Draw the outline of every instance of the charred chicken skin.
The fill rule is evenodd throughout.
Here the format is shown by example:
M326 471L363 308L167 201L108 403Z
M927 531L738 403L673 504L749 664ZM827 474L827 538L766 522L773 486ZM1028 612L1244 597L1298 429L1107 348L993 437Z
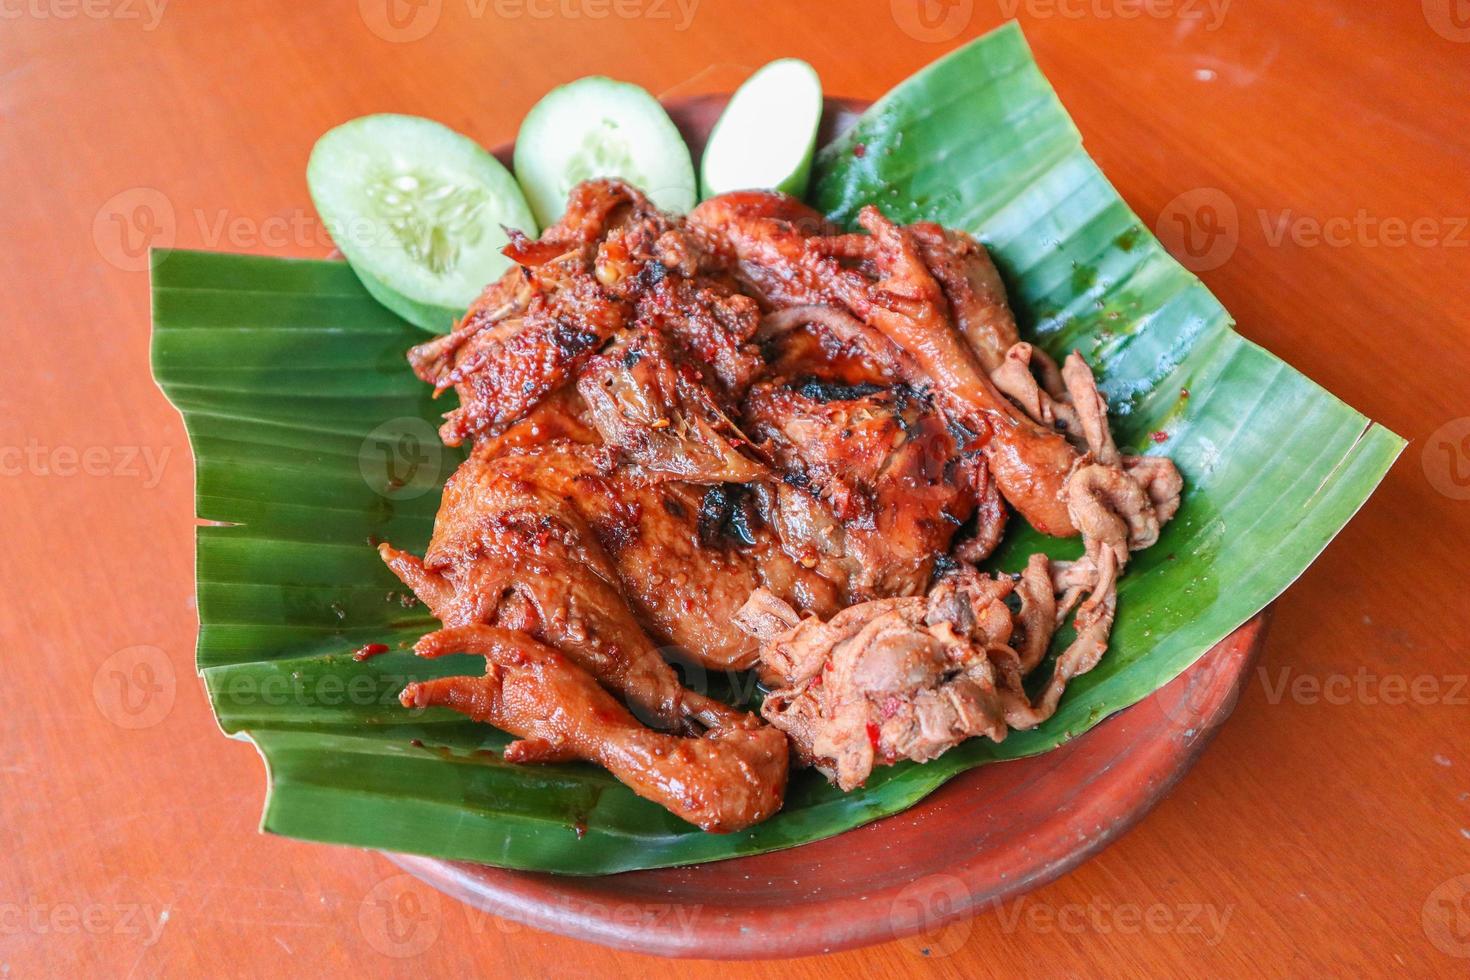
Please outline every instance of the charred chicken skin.
M452 333L414 348L408 359L422 380L459 396L440 431L447 445L471 444L468 458L446 484L432 539L422 558L383 543L381 557L445 625L418 645L422 656L464 651L487 657L487 673L409 685L404 704L445 706L519 736L504 755L516 763L588 760L707 831L740 830L780 809L790 752L848 789L861 784L875 764L933 757L965 737L1036 725L1053 711L1067 680L1091 668L1106 647L1117 580L1130 550L1149 545L1178 504L1179 475L1164 458L1121 456L1107 431L1106 408L1079 357L1062 368L1019 339L1000 276L983 247L965 234L930 224L897 226L869 207L859 219L867 234L844 234L802 203L779 193L743 192L707 200L684 219L658 212L641 192L617 180L592 180L573 189L565 215L536 241L515 233L505 252L516 264L481 296ZM998 545L1010 506L1047 534L1084 536L1085 557L1063 564L1037 557L1019 579L983 575L972 568ZM682 685L670 659L719 670L758 669L773 688L758 718ZM1021 682L1044 661L1055 627L1075 610L1078 636L1033 702Z

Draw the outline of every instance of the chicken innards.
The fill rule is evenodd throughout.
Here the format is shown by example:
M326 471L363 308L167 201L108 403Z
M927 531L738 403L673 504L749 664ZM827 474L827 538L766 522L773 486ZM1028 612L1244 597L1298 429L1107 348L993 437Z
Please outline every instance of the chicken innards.
M780 809L790 764L815 767L845 791L863 785L876 765L932 759L967 738L1035 727L1053 714L1068 682L1096 665L1108 646L1118 580L1132 551L1150 546L1178 507L1182 480L1168 458L1120 454L1090 368L1075 352L1061 366L1020 338L999 276L984 248L966 234L926 223L898 227L871 206L860 214L864 233L842 233L793 197L745 191L709 199L683 219L660 212L634 187L598 179L574 188L565 216L537 240L515 235L506 252L517 264L482 295L453 333L415 348L408 358L422 380L460 396L440 431L448 445L471 444L469 456L448 482L425 557L381 545L382 558L445 625L415 648L423 657L463 651L487 657L487 673L408 684L404 705L443 705L516 735L504 759L527 764L584 759L604 766L636 792L707 831L739 831ZM1018 577L976 570L1001 539L1011 507L1044 534L1082 537L1084 556L1069 563L1034 555ZM759 717L682 686L664 651L710 669L757 670L768 688ZM1076 633L1032 698L1026 688L1068 615Z

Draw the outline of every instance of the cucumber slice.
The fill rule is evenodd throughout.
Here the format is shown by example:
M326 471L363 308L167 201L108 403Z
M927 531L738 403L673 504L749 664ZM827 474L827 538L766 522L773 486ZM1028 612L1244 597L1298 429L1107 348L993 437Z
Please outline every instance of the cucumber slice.
M475 142L431 120L411 116L384 114L357 118L328 131L316 142L307 167L307 183L316 206L334 241L370 293L384 305L416 326L438 333L447 332L486 285L498 277L511 263L499 251L508 242L503 226L537 234L534 220L519 187L507 169Z
M636 85L592 75L553 89L532 108L522 123L515 146L514 169L538 221L546 228L562 216L570 189L585 179L602 176L622 178L646 193L659 208L680 213L690 210L696 201L696 183L689 149L663 107L647 92Z
M821 82L815 70L805 61L789 58L770 62L747 79L734 94L711 133L701 162L702 199L735 190L774 189L799 197L806 191L823 104Z

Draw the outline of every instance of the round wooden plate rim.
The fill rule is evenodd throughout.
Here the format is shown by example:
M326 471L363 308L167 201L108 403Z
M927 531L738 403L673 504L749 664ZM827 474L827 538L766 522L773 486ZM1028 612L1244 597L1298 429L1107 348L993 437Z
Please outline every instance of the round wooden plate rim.
M781 851L718 862L586 878L509 870L407 854L387 854L400 867L450 896L507 920L612 947L657 955L728 959L782 958L836 951L924 932L928 934L1056 879L1108 845L1143 817L1182 778L1229 715L1264 640L1268 615L1263 612L1236 630L1160 691L1053 751L962 773L908 810L834 837ZM956 806L979 819L1004 809L1001 804L1034 814L1024 831L929 867L902 864L906 846L952 832ZM740 881L767 875L783 863L818 853L837 859L789 876L791 897L762 904L718 897L718 883L726 883L737 896ZM843 874L860 861L836 841L867 843L877 839L900 853L888 883L871 888L858 881L842 890ZM704 139L728 96L713 94L665 103L698 159ZM844 129L868 103L828 98L822 142ZM511 146L494 151L508 164Z

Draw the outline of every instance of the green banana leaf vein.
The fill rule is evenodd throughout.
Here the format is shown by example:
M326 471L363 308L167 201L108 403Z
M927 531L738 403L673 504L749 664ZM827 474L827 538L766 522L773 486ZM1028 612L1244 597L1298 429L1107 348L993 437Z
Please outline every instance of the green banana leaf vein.
M460 459L433 435L442 406L408 370L403 353L423 335L373 301L345 263L175 251L155 254L153 365L160 385L184 416L197 463L197 531L198 663L221 728L255 742L270 771L263 829L294 837L563 873L596 874L730 858L813 841L901 811L965 768L1050 750L1159 688L1287 588L1363 504L1404 444L1232 329L1230 317L1200 281L1172 260L1096 167L1016 28L979 38L903 82L818 157L811 200L842 223L873 202L898 221L929 219L970 231L989 245L1008 280L1022 330L1056 356L1077 348L1098 368L1120 446L1138 453L1162 438L1187 479L1183 507L1156 547L1137 555L1122 583L1112 644L1101 664L1071 687L1050 723L997 744L975 738L931 763L879 769L865 789L842 795L812 772L796 773L782 813L742 834L705 835L588 765L516 767L497 758L504 735L441 710L411 712L395 696L408 679L483 670L469 657L420 662L404 648L435 625L379 561L372 544L383 539L421 551L430 534L441 484ZM1033 550L1076 553L1023 527L1010 535L995 564L1015 570ZM359 662L350 653L366 643L385 643L393 651Z

